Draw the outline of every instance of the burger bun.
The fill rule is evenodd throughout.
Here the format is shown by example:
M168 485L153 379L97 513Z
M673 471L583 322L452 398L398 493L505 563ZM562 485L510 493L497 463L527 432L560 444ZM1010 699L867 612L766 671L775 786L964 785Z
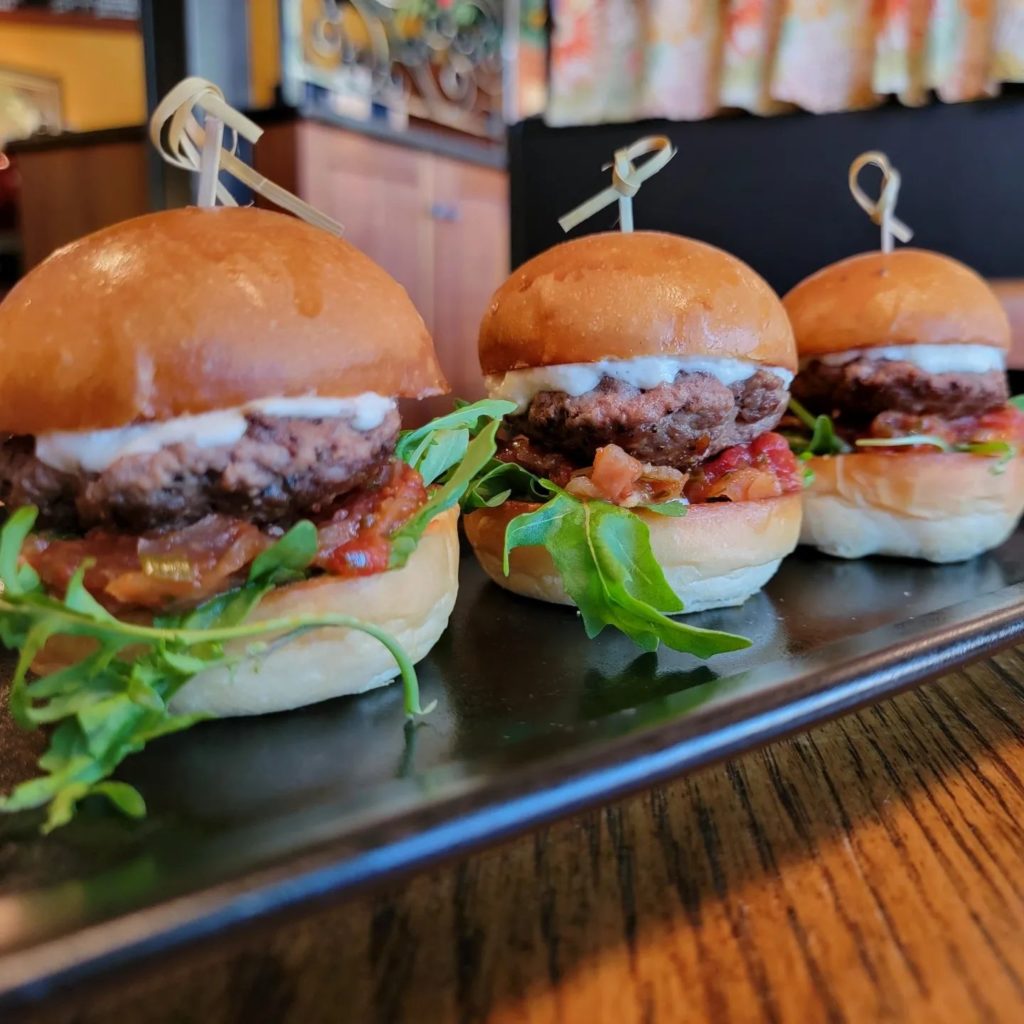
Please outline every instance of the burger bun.
M1017 457L1001 469L996 460L965 453L865 453L816 457L809 464L816 478L805 494L801 542L834 556L853 559L873 555L899 556L943 563L963 561L1002 544L1013 532L1024 509L1024 459Z
M486 376L525 368L646 357L702 356L743 360L796 371L796 353L792 330L778 296L758 274L736 257L704 242L660 232L615 232L585 236L555 246L520 266L493 295L479 332L480 365Z
M242 660L228 667L217 666L197 674L173 698L170 709L176 713L201 713L219 717L247 716L292 709L336 697L360 693L387 684L398 675L397 663L385 647L375 638L356 629L326 628L311 631L275 646L273 636L262 638L269 646L266 651L247 654L253 640L227 645L227 653L242 656ZM343 579L322 575L270 591L245 621L249 623L340 614L350 616L391 634L414 664L427 655L445 630L457 596L459 552L456 508L435 517L404 567L361 578ZM81 642L50 642L36 659L33 670L50 672L79 660L84 654Z
M790 494L779 497L738 503L725 502L691 505L684 517L671 517L635 510L649 528L652 550L669 584L689 613L742 604L768 582L777 570L782 559L796 547L800 531L801 495ZM553 560L545 548L538 546L515 548L510 554L510 573L505 577L502 556L506 526L515 516L538 508L535 504L509 501L496 508L475 510L464 517L466 534L483 569L495 583L515 593L551 603L572 605Z
M997 296L984 279L967 266L940 253L903 247L890 253L872 252L857 255L823 268L794 287L782 300L791 321L801 358L881 346L972 344L1009 350L1011 335L1008 317Z

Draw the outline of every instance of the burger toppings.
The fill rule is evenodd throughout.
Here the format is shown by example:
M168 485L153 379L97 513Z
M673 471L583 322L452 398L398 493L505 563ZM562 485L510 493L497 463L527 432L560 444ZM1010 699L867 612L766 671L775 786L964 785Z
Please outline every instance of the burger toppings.
M546 478L560 486L566 485L578 468L573 462L558 452L546 450L533 442L524 435L509 436L500 437L497 457L501 462L517 464L536 476Z
M394 459L382 471L375 487L350 496L342 501L318 530L318 552L314 564L333 575L347 577L363 576L387 570L391 554L390 539L399 529L407 524L427 500L427 492L421 474L403 461Z
M685 488L686 499L693 503L727 500L732 501L746 501L777 497L784 494L799 492L803 487L803 477L798 463L785 439L777 433L766 433L749 444L731 448L704 465L692 475Z
M160 618L151 627L117 619L97 604L83 583L84 564L71 576L62 599L46 591L34 570L18 556L34 524L35 509L17 509L0 532L0 602L5 644L21 651L8 699L13 716L23 728L51 727L49 747L38 763L42 773L0 798L0 811L15 811L47 807L46 832L70 821L80 801L90 796L104 797L127 816L144 816L145 802L134 787L109 778L121 761L158 737L190 727L205 716L173 713L168 706L177 692L202 670L227 663L225 643L273 639L277 644L312 628L334 627L364 631L385 645L394 658L404 682L407 713L421 713L414 669L400 646L384 630L344 615L331 614L245 624L244 619L271 588L302 579L315 554L315 534L309 523L299 523L252 563L245 584L184 614ZM29 680L28 669L44 645L70 640L89 645L93 650L70 668Z
M614 443L640 461L687 471L734 445L745 444L774 427L784 414L787 400L787 381L771 369L753 369L747 377L727 385L709 372L682 372L670 381L647 389L604 375L594 389L576 396L560 391L539 392L523 411L507 418L509 429L584 465L591 464L598 448Z
M800 473L784 439L770 431L781 419L787 403L788 372L731 359L719 360L726 369L716 372L713 358L698 359L701 368L680 370L669 381L656 382L637 373L599 374L594 388L574 395L566 391L536 391L525 406L506 418L497 460L515 464L581 498L596 498L629 508L673 501L750 500L789 493L802 487ZM581 372L559 377L560 367L543 367L533 371L515 371L549 383L562 379L574 392L594 378ZM508 382L511 372L498 382L498 390L515 392ZM633 363L677 363L681 361L640 359ZM616 364L606 362L593 365L605 369ZM642 389L635 381L653 385Z
M744 501L775 497L800 491L803 485L799 466L785 438L769 432L747 445L734 446L701 467L689 476L675 469L641 463L613 444L598 450L592 467L576 472L566 486L567 493L583 498L597 498L627 508L657 505L682 499L690 503L721 500Z
M37 533L28 538L22 555L49 589L62 594L78 567L86 563L84 585L104 607L116 612L134 607L165 610L189 606L244 582L245 572L254 559L273 544L275 537L244 519L213 513L184 528L133 535L96 527L81 538L57 538ZM317 524L317 549L312 565L337 577L367 576L388 569L391 538L429 498L420 473L400 460L392 459L383 465L371 485L340 500L328 519Z
M968 416L952 419L939 416L918 416L892 411L879 414L869 426L867 436L872 439L901 439L923 435L942 440L951 447L964 444L1001 441L1020 446L1024 444L1024 412L1012 402L978 416Z
M615 444L598 449L592 467L578 472L569 481L566 487L567 492L578 497L604 500L625 508L663 503L680 499L687 479L684 473L669 467L661 467L641 463Z
M999 457L992 470L1000 473L1006 459L1016 454L1024 443L1024 416L1015 399L1009 399L1005 371L985 367L1004 360L1003 351L986 346L920 346L922 357L913 352L914 346L843 353L806 361L795 381L785 432L794 451L806 458L816 455L843 454L862 449L896 452L935 450ZM970 365L975 369L953 370L955 365ZM945 347L952 353L931 352ZM825 410L813 415L808 409Z
M365 462L316 523L300 517L287 528L267 527L199 505L200 514L181 512L193 521L176 528L133 534L102 525L74 538L32 533L38 511L29 505L13 509L0 532L0 628L4 644L21 652L11 688L10 707L17 722L25 728L51 727L50 746L38 762L41 774L0 799L0 811L47 807L46 831L67 823L84 797L102 796L124 813L138 818L146 812L142 797L133 787L109 778L122 760L158 737L190 726L204 716L173 713L170 704L176 693L200 672L254 655L268 640L278 645L311 629L340 628L365 632L383 644L393 656L403 680L406 714L422 714L414 668L399 644L380 628L345 615L330 614L246 623L247 617L269 591L322 572L353 577L403 566L432 520L458 502L475 478L492 467L498 416L512 410L508 402L482 401L399 436L392 457ZM29 669L45 646L70 643L92 649L72 666L29 680ZM314 435L297 434L294 447L283 443L277 470L282 487L288 487L287 454L313 468ZM152 626L139 624L137 610L159 610ZM119 460L155 458L161 453L139 453ZM297 426L293 423L274 434L278 442Z

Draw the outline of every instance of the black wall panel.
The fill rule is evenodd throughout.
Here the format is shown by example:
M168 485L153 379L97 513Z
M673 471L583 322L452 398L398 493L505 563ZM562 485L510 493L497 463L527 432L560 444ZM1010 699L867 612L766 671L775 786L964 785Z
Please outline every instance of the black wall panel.
M556 218L611 182L609 172L600 170L615 149L644 134L667 134L679 150L672 163L645 184L634 203L636 229L656 228L697 237L734 252L754 266L781 292L826 263L878 245L878 232L847 192L847 168L863 149L883 149L903 174L898 215L916 231L913 244L953 254L988 276L1024 276L1024 92L991 101L910 109L894 104L870 111L818 116L798 114L766 119L742 116L692 123L659 122L552 130L534 119L510 130L513 265L564 239ZM574 230L573 235L613 228L618 217L615 205ZM862 176L870 195L877 191L877 173L869 169Z

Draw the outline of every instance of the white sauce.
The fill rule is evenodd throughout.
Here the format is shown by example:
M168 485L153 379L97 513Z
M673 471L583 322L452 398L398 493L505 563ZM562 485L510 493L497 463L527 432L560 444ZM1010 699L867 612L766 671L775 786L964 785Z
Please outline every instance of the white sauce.
M575 397L594 389L605 376L621 381L641 389L648 389L673 381L679 372L710 374L727 386L747 379L763 368L779 377L787 388L794 375L787 369L737 359L694 356L666 357L647 356L626 360L604 360L592 363L564 364L522 369L486 377L486 383L491 397L515 402L518 408L524 408L538 392L561 391Z
M394 399L373 392L346 398L326 398L317 396L279 397L258 400L241 407L118 428L92 431L53 432L36 436L36 455L43 462L56 469L68 472L102 472L122 457L139 454L151 454L173 444L190 443L202 448L230 445L241 439L247 428L247 414L258 414L269 417L288 417L308 419L346 418L360 431L370 430L380 425L396 404Z
M842 364L857 358L865 358L874 360L907 362L929 373L982 373L990 371L1006 371L1006 355L1004 351L992 346L976 344L919 344L903 346L883 346L864 349L852 349L847 351L807 357L800 362L802 366L814 359L830 365Z

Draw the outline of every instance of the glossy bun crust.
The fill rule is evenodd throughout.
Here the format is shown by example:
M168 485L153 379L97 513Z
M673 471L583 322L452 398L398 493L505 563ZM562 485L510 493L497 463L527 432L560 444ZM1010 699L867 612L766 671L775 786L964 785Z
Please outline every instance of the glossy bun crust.
M656 232L612 233L586 236L557 245L519 267L495 293L481 325L479 340L480 363L484 374L497 374L521 368L645 356L703 355L738 358L796 370L796 355L792 331L778 297L764 280L739 259L715 247L680 236Z
M447 390L427 329L402 286L350 243L290 216L253 208L183 208L141 216L109 227L62 248L30 272L0 305L3 360L0 366L0 431L20 433L106 428L235 406L263 397L311 394L341 397L372 391L391 396L422 397Z
M1009 350L1011 334L1007 315L994 292L978 274L958 261L931 251L903 248L888 254L873 252L853 256L824 268L795 286L782 300L793 326L799 354L803 357L870 347L915 344L981 344Z

